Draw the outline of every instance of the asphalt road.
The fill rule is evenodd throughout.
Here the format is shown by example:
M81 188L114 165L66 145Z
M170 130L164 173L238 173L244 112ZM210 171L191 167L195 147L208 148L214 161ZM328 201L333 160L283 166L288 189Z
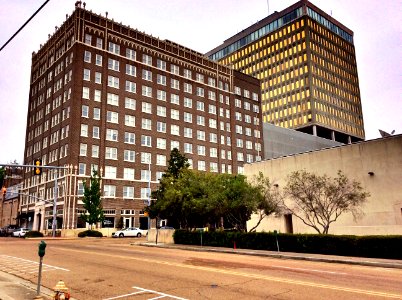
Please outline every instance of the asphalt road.
M47 246L43 263L42 286L53 288L59 280L63 280L69 289L73 298L86 300L97 299L191 299L349 299L402 299L402 269L383 268L293 260L284 260L272 258L221 253L201 252L130 245L130 243L144 241L136 238L114 239L109 238L97 239L86 238L70 240L46 240ZM37 283L38 275L38 245L40 240L27 240L15 238L0 238L0 270L27 280Z

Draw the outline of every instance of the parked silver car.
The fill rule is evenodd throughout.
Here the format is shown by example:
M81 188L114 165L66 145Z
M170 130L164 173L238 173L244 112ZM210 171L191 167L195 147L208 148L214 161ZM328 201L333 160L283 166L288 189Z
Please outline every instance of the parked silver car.
M125 229L124 229L116 231L117 232L112 233L112 237L117 238L117 237L121 238L126 237L140 237L144 235L145 237L147 234L147 230L143 230L135 227L130 227Z

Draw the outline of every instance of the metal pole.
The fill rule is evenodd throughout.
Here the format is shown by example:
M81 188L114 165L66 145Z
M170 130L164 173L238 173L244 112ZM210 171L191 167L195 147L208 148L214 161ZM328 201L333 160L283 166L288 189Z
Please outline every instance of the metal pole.
M40 296L40 291L42 270L42 265L43 257L40 257L39 270L38 279L37 292L37 296Z
M57 185L58 175L58 171L56 168L56 174L54 174L55 181L54 192L54 197L53 210L53 214L52 231L52 237L55 237L56 235L56 229L57 221L56 223L57 203L58 189Z
M151 158L149 158L148 165L149 176L148 185L148 206L150 206L151 198L151 191L150 187L151 179ZM148 228L147 241L149 241L150 227L150 220L149 211L148 214Z

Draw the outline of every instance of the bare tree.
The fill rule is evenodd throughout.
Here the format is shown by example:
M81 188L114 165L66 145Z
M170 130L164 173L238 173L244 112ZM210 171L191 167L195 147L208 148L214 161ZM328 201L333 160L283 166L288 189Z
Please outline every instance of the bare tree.
M340 215L347 212L351 212L355 220L360 217L363 213L360 207L365 203L370 194L364 191L359 182L355 181L351 181L339 170L336 178L331 178L326 175L320 176L303 170L294 172L289 176L287 184L284 189L284 193L286 201L281 201L284 208L290 212L308 226L312 227L320 234L328 234L330 224L336 221Z
M255 226L250 229L249 232L255 231L265 217L274 213L280 213L280 209L281 197L278 189L273 187L269 179L269 178L263 176L262 172L259 172L258 176L254 175L251 181L252 185L258 189L261 195L254 195L260 197L258 204L257 210L258 216L258 220Z

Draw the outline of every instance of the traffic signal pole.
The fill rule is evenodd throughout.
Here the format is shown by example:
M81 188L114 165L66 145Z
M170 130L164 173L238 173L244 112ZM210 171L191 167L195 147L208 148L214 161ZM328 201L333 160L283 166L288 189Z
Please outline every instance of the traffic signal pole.
M56 237L56 227L57 223L56 219L57 207L58 187L57 183L58 181L58 171L54 176L55 181L54 192L53 212L52 231L52 237ZM36 172L36 168L51 169L55 170L62 169L68 169L68 167L52 166L45 166L41 165L39 166L36 162L40 160L35 160L35 165L26 165L6 164L0 164L0 166L5 167L13 167L30 168L34 168L36 174L41 174L41 169L39 173Z

